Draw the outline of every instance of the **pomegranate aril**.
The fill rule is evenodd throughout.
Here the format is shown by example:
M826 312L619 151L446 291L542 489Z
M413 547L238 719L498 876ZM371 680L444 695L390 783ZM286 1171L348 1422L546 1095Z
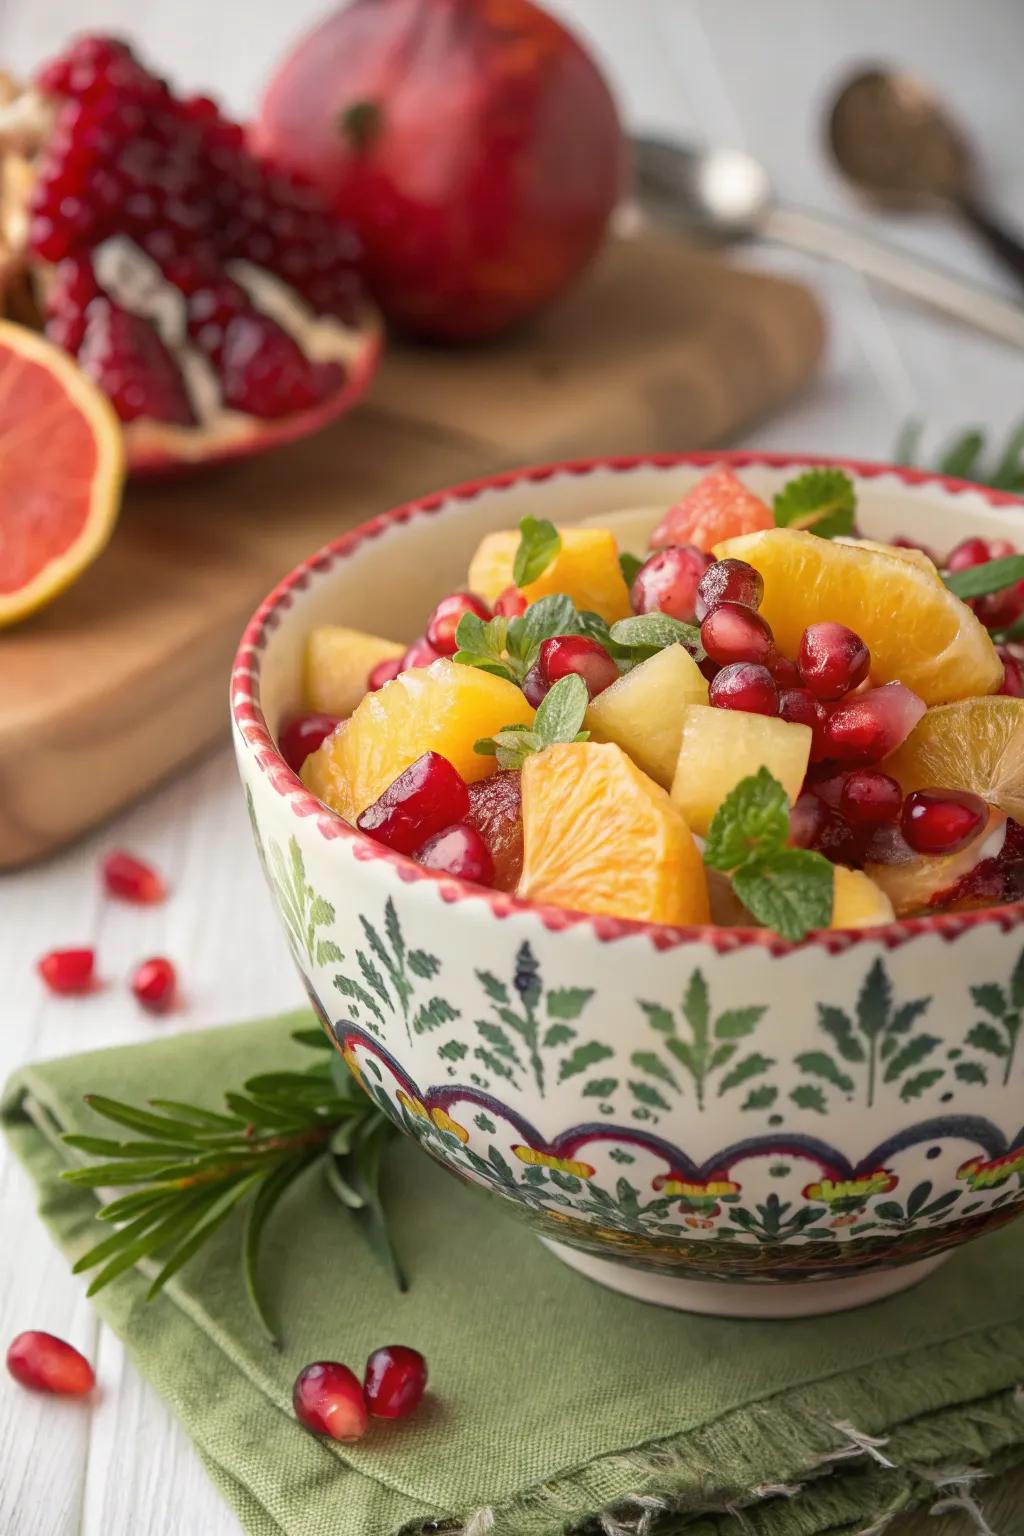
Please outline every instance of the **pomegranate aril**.
M818 762L826 755L827 743L826 729L828 716L824 706L807 688L782 688L779 695L779 716L789 722L807 725L812 730L811 762Z
M339 364L327 365L327 371L320 371L301 350L295 340L269 316L251 310L236 316L226 327L219 353L218 370L225 404L234 409L265 419L273 419L310 409L341 384L342 374Z
M416 861L427 868L490 887L494 881L494 866L487 844L478 829L468 822L462 822L448 827L427 840L415 853Z
M785 656L777 655L771 667L772 674L779 688L783 689L800 688L800 683L799 673L795 663Z
M438 653L430 643L426 636L421 636L411 644L402 657L399 670L404 671L411 668L428 666L434 661L438 659Z
M801 683L822 700L831 701L841 698L862 682L867 675L870 665L870 653L863 640L845 625L832 622L823 622L809 626L802 635L797 662Z
M435 834L465 819L469 809L469 797L467 787L460 774L447 759L437 752L431 751L424 754L401 773L376 801L358 817L357 827L377 841L401 853L412 854Z
M491 618L491 611L481 599L470 593L462 592L445 597L435 608L427 625L426 638L438 654L448 656L454 655L457 649L456 632L459 622L466 613L472 613L485 622Z
M350 1368L338 1362L320 1361L306 1366L298 1375L293 1386L293 1409L299 1422L315 1433L326 1435L341 1443L352 1443L362 1438L368 1426L368 1413L362 1385Z
M548 688L570 674L579 675L586 684L590 698L594 698L618 679L619 671L615 661L597 640L588 636L556 636L542 642L538 656L538 665Z
M481 834L492 858L494 870L493 886L504 891L515 891L522 873L523 857L523 834L521 784L519 771L508 770L499 772L468 786L470 808L467 819Z
M904 797L899 783L890 776L877 770L856 769L845 775L840 798L840 808L843 814L854 826L867 830L882 824L898 821Z
M509 618L521 616L525 612L528 605L525 596L518 587L511 585L504 589L495 601L494 610L494 615Z
M412 1412L421 1401L427 1385L427 1368L425 1359L419 1352L409 1347L396 1345L378 1348L369 1356L364 1375L363 1390L369 1413L375 1417L387 1419L398 1419Z
M89 947L49 951L37 961L37 970L48 989L59 995L69 996L85 994L93 990L95 975L95 951Z
M722 602L732 602L757 610L760 606L764 591L764 582L760 573L744 561L732 558L711 563L699 583L696 601L696 618L699 623Z
M298 773L307 757L318 748L327 737L332 734L339 724L338 718L321 712L311 712L292 718L281 730L278 742L280 753L293 772Z
M176 999L177 977L173 963L164 956L149 958L138 965L131 977L131 989L137 1001L148 1011L159 1014L169 1012L173 1007Z
M712 560L711 556L691 545L671 545L660 551L647 560L636 574L631 589L631 603L637 614L661 611L685 623L695 623L698 587Z
M522 684L522 690L529 704L536 709L543 701L550 689L538 660L527 672Z
M122 850L115 850L106 856L102 863L101 870L103 885L108 894L129 902L146 905L162 902L166 895L166 886L161 876L150 864Z
M186 426L194 424L195 418L182 376L172 356L152 324L103 298L91 301L78 360L84 372L105 392L123 423L145 417Z
M1024 611L1024 581L1018 581L1005 589L985 595L974 600L971 605L984 625L993 630L1005 628L1014 624Z
M1024 697L1024 669L1020 660L1008 646L998 646L997 650L1004 666L1004 674L1002 684L999 690L1000 694L1013 697Z
M913 850L922 854L949 854L966 845L984 826L988 818L988 807L980 797L969 792L938 788L916 790L908 795L904 804L900 824L903 837Z
M978 535L964 540L952 550L946 561L946 569L951 572L972 568L978 565L1011 555L1015 552L1012 543L1003 539L987 540Z
M387 658L376 664L370 671L367 680L367 692L377 691L387 683L393 680L403 669L401 657Z
M79 1351L65 1341L47 1332L31 1330L18 1334L7 1348L6 1363L10 1375L22 1385L36 1391L67 1396L84 1396L91 1392L96 1384L92 1366Z
M772 716L779 713L779 692L775 681L768 669L756 664L740 662L723 667L710 682L709 701L712 706Z
M813 793L806 791L799 796L790 813L790 841L794 846L811 849L821 853L835 863L856 866L862 861L862 843L856 831L842 815Z
M903 684L896 682L872 689L842 701L831 709L825 731L827 756L856 767L879 762L892 753L906 738L925 712L925 703Z
M709 657L719 665L726 666L736 662L754 662L770 668L775 658L775 646L773 634L767 622L754 610L737 603L725 601L713 609L702 622L700 632L701 642Z

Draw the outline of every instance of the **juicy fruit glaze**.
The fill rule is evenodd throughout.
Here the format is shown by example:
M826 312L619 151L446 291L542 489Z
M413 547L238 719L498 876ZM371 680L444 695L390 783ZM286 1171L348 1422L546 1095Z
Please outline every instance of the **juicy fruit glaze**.
M600 527L561 528L528 516L517 531L487 535L470 563L466 590L444 597L411 647L337 626L321 626L308 636L302 687L312 714L285 722L281 751L314 794L368 837L436 872L568 909L662 924L758 924L794 941L817 928L870 926L912 913L998 904L1024 898L1024 705L1013 635L1024 611L1024 558L1001 544L970 539L940 566L923 550L857 538L855 487L840 470L813 468L786 485L769 507L726 468L700 480L660 519L644 561L618 554L616 523L631 537L636 513L610 514Z

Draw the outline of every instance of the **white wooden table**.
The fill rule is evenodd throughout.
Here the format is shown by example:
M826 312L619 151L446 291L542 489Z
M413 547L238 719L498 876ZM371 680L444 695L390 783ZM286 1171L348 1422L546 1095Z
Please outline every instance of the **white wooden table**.
M302 1001L257 868L231 762L225 750L52 863L0 880L0 1076L31 1059L151 1037L154 1031L197 1029ZM998 201L1024 225L1019 64L1024 48L1024 14L1017 1L863 0L856 7L795 0L548 0L586 34L608 68L631 126L744 145L765 159L783 197L855 216L820 152L820 110L836 80L857 62L884 57L910 64L936 83L977 133ZM101 1390L95 1407L37 1399L0 1376L0 1534L6 1536L237 1536L240 1527L214 1492L180 1429L97 1321L36 1218L28 1181L0 1144L0 1343L27 1326L49 1329L72 1340L96 1363ZM749 251L743 259L806 275L817 284L833 320L828 368L815 391L748 439L752 445L887 456L901 420L917 414L928 422L933 443L955 426L979 422L1000 436L1024 410L1024 358L875 295L856 277L779 252ZM244 113L285 42L322 10L322 1L223 0L0 0L0 61L23 72L80 28L120 30L144 41L146 55L196 89L210 87ZM174 892L166 906L142 911L100 900L97 858L115 844L145 853L167 874ZM34 974L33 959L52 946L95 943L106 987L87 1001L72 1003L48 997ZM151 953L168 953L181 967L187 1006L164 1023L141 1016L123 982L134 961ZM997 286L1005 279L966 234L921 216L879 229ZM1024 1488L1001 1502L998 1536L1018 1536L1024 1526ZM947 1536L966 1528L951 1520L920 1521L932 1536Z

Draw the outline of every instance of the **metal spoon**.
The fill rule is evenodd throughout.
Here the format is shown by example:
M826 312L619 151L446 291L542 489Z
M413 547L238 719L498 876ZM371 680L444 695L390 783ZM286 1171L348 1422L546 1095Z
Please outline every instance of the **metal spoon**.
M1024 283L1024 243L989 209L979 191L976 162L966 137L927 86L907 74L878 68L859 72L842 87L829 114L828 140L837 167L863 196L885 207L909 209L931 208L958 213L1020 280Z
M1005 342L1024 348L1024 308L978 285L828 217L778 205L766 170L754 157L741 150L690 147L641 136L632 141L635 192L642 211L655 219L707 239L726 243L750 239L767 240L848 265L901 294L969 324Z

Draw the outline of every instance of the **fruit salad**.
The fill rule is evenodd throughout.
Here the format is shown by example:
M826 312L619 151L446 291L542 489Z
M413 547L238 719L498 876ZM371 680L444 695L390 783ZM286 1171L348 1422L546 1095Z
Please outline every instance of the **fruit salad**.
M1024 639L1024 558L1004 542L970 537L941 560L907 541L879 544L856 534L856 488L840 469L810 468L766 504L727 467L708 473L660 518L628 510L568 528L526 516L518 529L486 535L469 564L465 589L442 598L412 646L338 626L317 627L307 638L303 687L306 711L286 722L279 739L283 756L324 804L374 841L439 873L573 910L669 925L760 925L796 941L814 929L867 927L908 915L1024 900L1024 688L1017 639Z

